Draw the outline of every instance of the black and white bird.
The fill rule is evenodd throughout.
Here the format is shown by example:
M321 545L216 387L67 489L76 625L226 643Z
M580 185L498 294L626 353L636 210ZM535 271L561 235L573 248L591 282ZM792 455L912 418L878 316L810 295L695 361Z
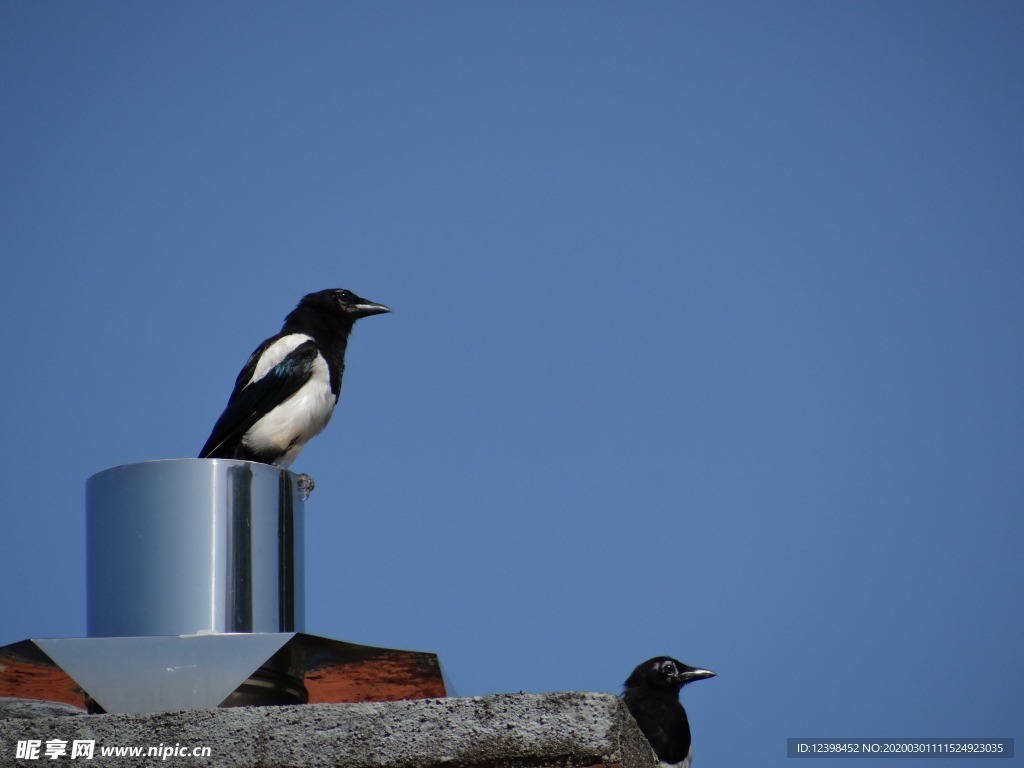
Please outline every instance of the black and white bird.
M715 673L709 670L692 667L667 656L660 656L648 660L637 666L626 681L623 699L663 766L679 766L689 768L692 758L691 735L687 713L678 698L682 687L690 682L715 677Z
M328 289L306 295L287 316L281 331L258 346L239 373L227 404L199 454L199 458L243 459L288 468L307 442L323 430L329 421L341 392L345 353L350 333L357 319L391 311L388 307L362 298L345 289Z

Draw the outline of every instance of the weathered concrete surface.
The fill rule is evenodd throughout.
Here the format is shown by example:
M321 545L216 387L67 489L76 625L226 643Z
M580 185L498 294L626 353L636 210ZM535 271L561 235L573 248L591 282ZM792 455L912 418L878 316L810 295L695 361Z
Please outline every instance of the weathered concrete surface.
M569 692L548 694L506 694L472 698L447 698L381 703L327 704L281 707L250 707L136 715L102 715L0 720L0 766L25 766L41 762L15 759L17 741L35 739L42 741L41 761L52 764L42 753L48 739L66 740L69 755L73 740L95 740L94 757L86 765L99 766L208 765L226 768L318 768L325 765L340 768L521 768L557 766L621 766L625 768L655 768L657 761L622 701L609 694ZM158 747L162 745L190 751L196 747L210 747L210 757L177 756L161 757L101 756L104 747ZM57 763L77 764L66 757Z
M83 715L87 714L83 709L64 703L9 697L0 697L0 719L26 718L30 719L46 717L71 716Z

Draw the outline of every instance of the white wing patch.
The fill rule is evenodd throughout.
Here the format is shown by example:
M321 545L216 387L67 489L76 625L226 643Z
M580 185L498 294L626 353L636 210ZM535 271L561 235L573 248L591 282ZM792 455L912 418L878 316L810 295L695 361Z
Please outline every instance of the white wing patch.
M285 468L291 464L308 441L322 431L330 420L337 399L331 390L328 367L323 357L318 355L314 361L311 379L294 394L260 419L246 434L243 440L246 446L256 451L281 454L275 465ZM278 340L266 350L256 365L253 380L259 380L299 345L312 339L304 334L291 334Z
M277 365L299 346L308 341L313 341L310 336L303 334L289 334L279 339L266 349L258 361L254 371L252 381L260 379L271 369Z

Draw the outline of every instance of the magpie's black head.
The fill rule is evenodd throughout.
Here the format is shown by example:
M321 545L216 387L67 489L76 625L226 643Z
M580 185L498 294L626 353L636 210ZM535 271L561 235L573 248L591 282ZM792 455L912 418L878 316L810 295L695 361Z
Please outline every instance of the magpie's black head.
M346 289L328 289L308 294L301 299L295 311L304 310L345 319L354 320L376 314L387 313L391 311L388 307L363 298Z
M667 656L659 656L646 661L636 667L624 684L627 689L637 687L666 690L677 694L684 685L693 681L715 677L716 673L709 670L692 667Z

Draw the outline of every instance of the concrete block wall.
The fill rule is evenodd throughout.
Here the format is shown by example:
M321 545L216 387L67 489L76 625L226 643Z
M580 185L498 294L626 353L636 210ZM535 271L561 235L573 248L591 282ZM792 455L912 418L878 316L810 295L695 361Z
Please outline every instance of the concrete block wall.
M246 707L132 715L72 715L38 717L15 706L5 719L0 709L0 766L64 765L113 766L214 766L226 768L538 768L572 767L657 768L658 762L621 700L611 694L567 692L546 694L505 694L471 698L441 698L379 703L329 704L277 707ZM167 756L103 756L103 748L161 749ZM17 758L18 742L40 741L39 759ZM92 760L69 757L75 740L94 744ZM47 741L65 741L67 754L54 761L45 757ZM209 757L192 756L192 750L209 747Z

